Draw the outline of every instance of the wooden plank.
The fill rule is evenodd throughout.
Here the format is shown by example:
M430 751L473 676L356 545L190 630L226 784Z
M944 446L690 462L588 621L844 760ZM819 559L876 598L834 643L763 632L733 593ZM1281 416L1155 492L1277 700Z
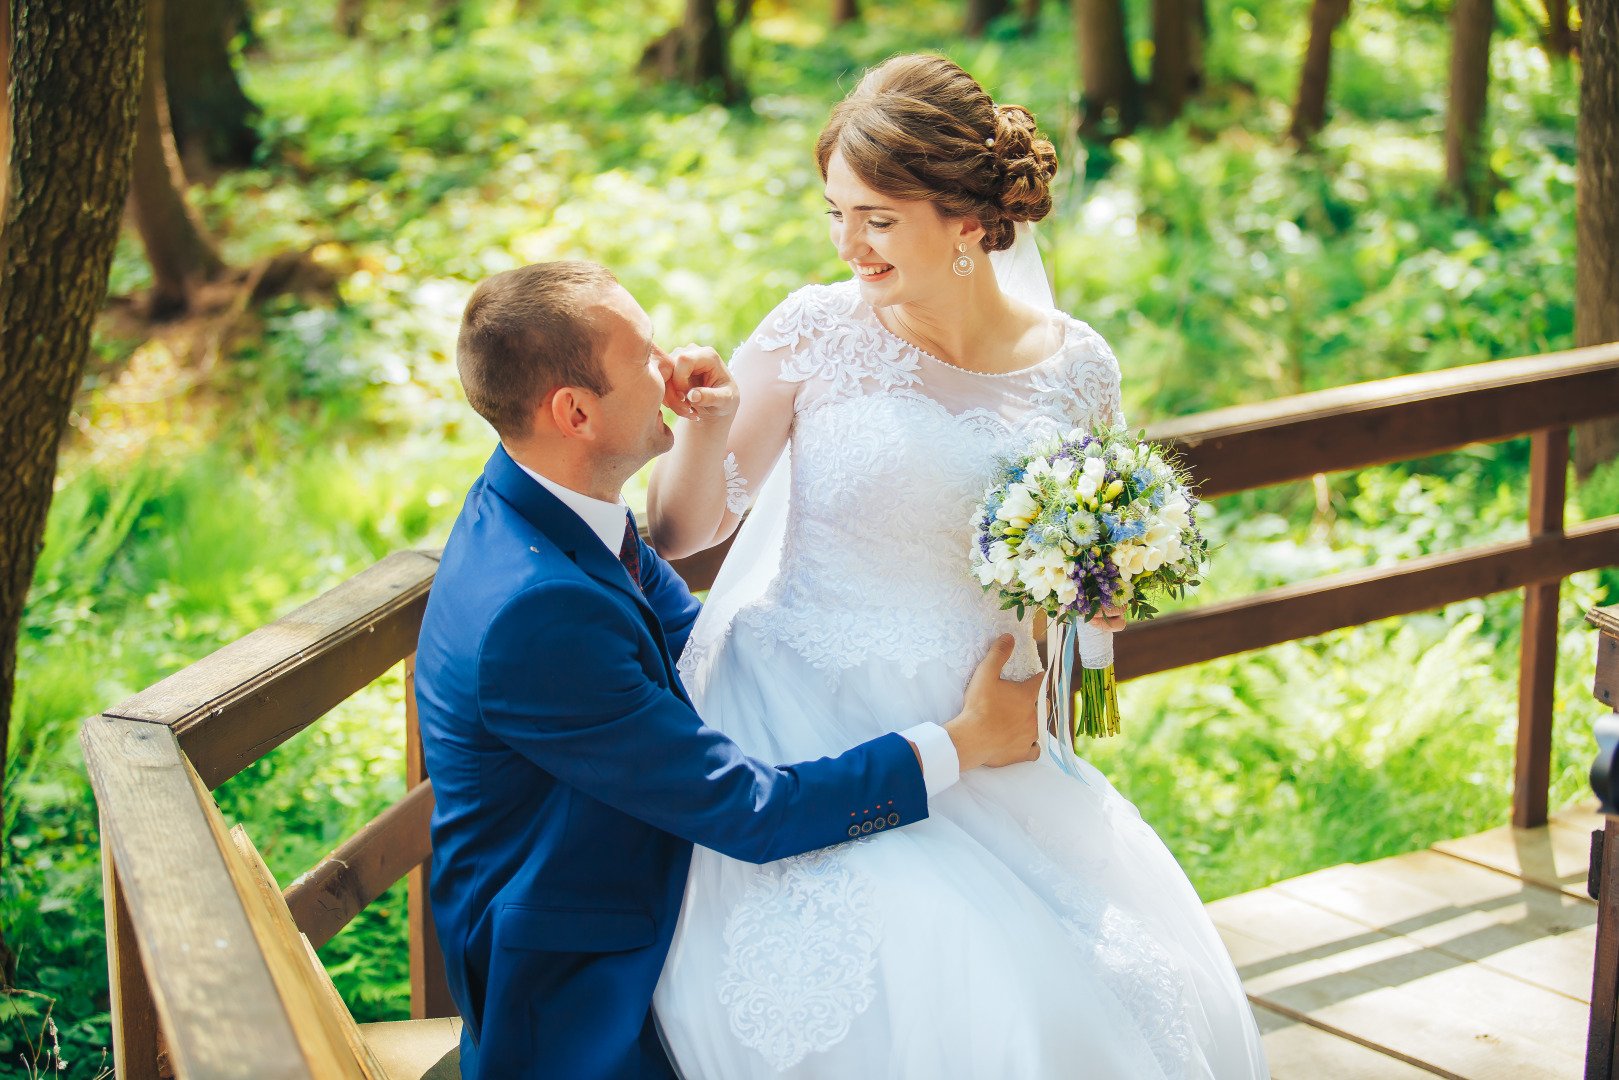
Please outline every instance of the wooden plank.
M1519 719L1516 742L1512 823L1519 828L1533 828L1547 822L1558 633L1558 604L1560 580L1526 586L1522 623L1519 688ZM1569 458L1569 430L1561 428L1534 434L1531 445L1529 512L1530 537L1562 536L1566 480Z
M1261 1035L1272 1080L1427 1080L1433 1076L1447 1074L1408 1061L1393 1051L1323 1025L1304 1014L1255 1005L1254 1013Z
M138 945L123 888L118 879L114 857L105 839L106 833L103 828L102 863L109 988L112 1052L116 1080L159 1080L159 1035L157 1015L140 956Z
M410 790L406 796L379 815L285 889L284 899L299 930L318 948L328 942L364 908L431 855L429 823L434 803L430 781Z
M1257 1006L1292 1012L1446 1073L1482 1080L1567 1080L1577 1074L1578 1061L1569 1051L1572 1032L1585 1030L1585 1007L1578 1001L1422 945L1409 937L1390 935L1272 888L1210 904L1211 915L1238 964L1245 986Z
M390 1080L459 1080L459 1044L462 1022L459 1017L361 1024L362 1033L387 1071Z
M1360 865L1335 867L1276 884L1274 889L1382 932L1406 938L1464 963L1475 963L1580 1001L1588 1000L1590 977L1589 943L1596 918L1595 904L1558 891L1525 883L1517 878L1433 851L1420 851Z
M1391 567L1374 567L1333 575L1131 624L1116 640L1117 677L1129 679L1383 619L1442 607L1455 602L1536 583L1555 581L1578 571L1619 564L1619 514L1571 527L1565 535L1531 538L1404 560Z
M346 1007L309 944L297 930L281 898L279 886L241 824L232 827L224 841L235 850L227 852L227 862L236 878L239 890L245 890L248 909L280 989L311 1060L320 1062L316 1073L367 1080L387 1080L379 1065L373 1060ZM225 827L217 812L209 817L218 830ZM192 771L202 797L207 797L206 789Z
M183 762L173 732L164 726L99 716L81 725L80 741L101 816L103 838L110 850L129 904L129 917L176 1074L189 1080L250 1077L259 1080L312 1080L311 1070L299 1052L291 1024Z
M1595 952L1586 1049L1585 1080L1607 1080L1612 1075L1619 1044L1616 1034L1616 1012L1619 1008L1619 821L1610 819L1605 823L1603 864L1598 870L1600 886L1598 937Z
M1619 347L1618 343L1542 356L1492 362L1363 383L1168 420L1148 427L1148 437L1169 444L1192 470L1204 498L1306 478L1315 474L1359 468L1443 452L1474 443L1498 441L1619 413Z
M454 1016L458 1013L448 988L447 974L432 915L430 891L431 877L431 860L418 860L408 873L407 894L407 916L412 1020L421 1020ZM415 656L413 652L405 661L406 747L406 785L408 792L429 784L421 736L415 689Z
M1610 630L1606 622L1597 624L1600 630L1597 646L1593 696L1610 709L1619 709L1619 630Z
M1554 821L1550 825L1530 830L1519 830L1506 826L1473 836L1437 842L1432 846L1434 850L1515 876L1544 887L1558 889L1571 896L1588 899L1586 888L1589 854L1589 833Z
M109 710L106 715L161 724L173 727L185 752L211 788L223 782L388 670L413 650L437 562L428 552L396 552L286 616L247 635Z
M249 923L292 1026L297 1043L315 1080L366 1080L343 1039L336 1017L331 1014L304 960L301 948L293 948L297 936L271 877L254 850L250 860L244 853L245 832L233 837L197 772L187 764L186 770L245 911Z

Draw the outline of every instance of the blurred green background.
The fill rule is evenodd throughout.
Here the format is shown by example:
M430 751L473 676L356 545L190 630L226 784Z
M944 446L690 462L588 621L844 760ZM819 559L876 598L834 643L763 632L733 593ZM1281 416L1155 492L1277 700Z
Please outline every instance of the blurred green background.
M959 2L867 0L862 21L831 30L823 0L760 0L731 43L749 100L728 108L633 72L644 45L680 18L675 0L467 0L452 23L421 2L373 0L356 40L334 32L330 0L255 1L237 59L246 91L262 110L257 162L189 192L233 265L304 247L337 281L331 296L272 300L211 368L108 308L74 424L22 633L0 890L4 937L20 952L18 983L53 997L69 1075L92 1076L109 1037L96 813L75 739L79 721L287 611L394 549L439 543L495 439L464 403L452 369L455 323L476 279L527 262L574 255L607 263L654 317L662 342L733 348L789 290L847 275L826 239L811 145L829 109L866 67L900 51L937 50L956 58L1000 100L1028 105L1060 145L1056 211L1040 231L1061 306L1096 326L1116 348L1132 423L1401 373L1561 349L1572 345L1575 71L1546 57L1530 7L1504 1L1492 57L1487 156L1500 182L1493 216L1477 221L1441 201L1448 9L1437 0L1365 0L1337 36L1329 122L1312 154L1284 142L1310 12L1303 0L1208 0L1207 89L1175 124L1089 148L1072 137L1075 65L1068 7L1048 2L1032 35L1010 14L967 41ZM1510 799L1520 597L1514 592L1153 677L1123 687L1126 734L1092 756L1164 837L1207 900L1339 862L1368 860L1504 823ZM1203 600L1524 533L1527 443L1512 443L1221 499L1208 530L1219 547ZM226 819L243 821L284 885L403 792L403 683L397 670L219 790ZM402 885L321 950L326 964L361 1021L409 1014ZM1552 805L1580 798L1589 748L1591 638L1579 618L1609 587L1593 573L1565 586ZM1619 473L1601 471L1571 497L1570 520L1619 511ZM134 232L120 242L110 292L137 295L150 278ZM0 1025L0 1072L19 1059L15 1027ZM1135 62L1144 75L1151 47L1139 4Z

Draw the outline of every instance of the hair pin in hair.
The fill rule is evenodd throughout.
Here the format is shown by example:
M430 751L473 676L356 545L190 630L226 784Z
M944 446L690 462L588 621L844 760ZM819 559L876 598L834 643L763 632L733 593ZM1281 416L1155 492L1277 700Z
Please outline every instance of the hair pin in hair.
M985 143L986 148L993 148L995 144L995 141L993 137L989 138L986 138Z

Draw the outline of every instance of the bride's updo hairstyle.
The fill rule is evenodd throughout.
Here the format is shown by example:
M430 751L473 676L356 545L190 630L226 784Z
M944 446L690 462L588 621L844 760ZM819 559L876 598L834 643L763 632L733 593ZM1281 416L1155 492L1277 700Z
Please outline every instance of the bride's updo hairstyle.
M1033 115L1020 105L997 105L972 76L950 60L939 56L915 54L894 57L868 72L854 90L835 107L816 144L816 160L824 180L832 154L839 152L854 174L868 187L897 200L931 200L946 217L977 217L986 231L981 246L988 252L1012 247L1016 222L1041 220L1052 210L1051 182L1058 166L1054 145L1039 132Z

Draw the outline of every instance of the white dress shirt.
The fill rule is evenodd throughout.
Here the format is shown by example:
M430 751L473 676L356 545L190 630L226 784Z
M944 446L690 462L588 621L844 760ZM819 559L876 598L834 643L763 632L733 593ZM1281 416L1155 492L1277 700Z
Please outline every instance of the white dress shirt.
M601 541L615 559L619 554L625 533L628 509L623 500L608 502L585 495L556 483L520 462L516 462L521 469L577 515ZM959 778L959 758L949 734L937 723L921 723L899 733L915 747L921 762L926 793L930 799L953 785Z

